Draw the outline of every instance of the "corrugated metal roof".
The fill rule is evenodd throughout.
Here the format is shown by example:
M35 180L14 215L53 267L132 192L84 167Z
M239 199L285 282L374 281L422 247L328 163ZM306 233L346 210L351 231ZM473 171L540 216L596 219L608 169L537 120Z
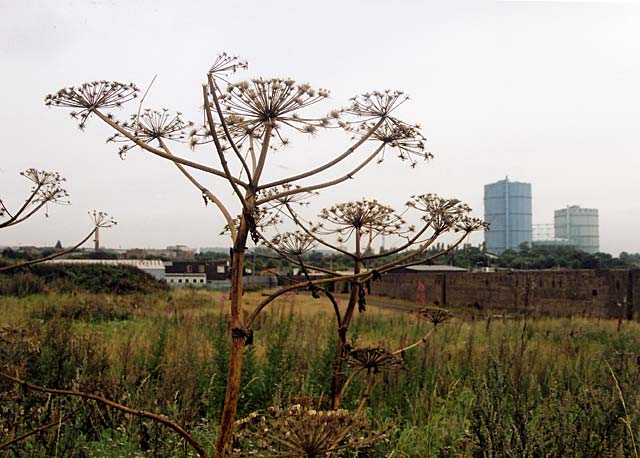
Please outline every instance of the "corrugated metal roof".
M453 266L445 265L415 265L413 266L406 267L407 270L412 270L422 272L444 272L463 271L467 271L468 269Z
M133 266L142 269L160 269L164 270L164 263L160 260L131 260L95 259L54 259L46 262L57 264L92 264L115 265L124 265Z

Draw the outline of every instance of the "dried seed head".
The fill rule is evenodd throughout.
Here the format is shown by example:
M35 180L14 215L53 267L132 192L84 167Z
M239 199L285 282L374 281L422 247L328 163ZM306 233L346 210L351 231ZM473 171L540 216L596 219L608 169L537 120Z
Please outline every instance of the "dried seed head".
M252 232L256 230L262 231L267 228L275 226L282 223L282 219L278 213L269 208L256 207L254 211L248 217L248 223ZM239 227L241 215L239 215L233 220L235 228ZM226 234L230 232L230 227L226 224L220 235Z
M273 138L280 141L280 145L287 143L286 137L283 133L286 127L302 133L315 134L318 129L328 126L328 120L324 118L302 117L299 112L329 97L329 92L323 89L317 90L312 89L308 83L296 84L293 80L277 78L265 79L259 78L248 81L243 81L227 84L225 91L219 91L218 96L225 121L235 142L240 145L249 138L264 139L266 132L270 131Z
M189 134L193 132L193 123L183 121L179 112L172 114L166 109L159 111L147 109L140 113L131 115L129 121L118 124L135 138L145 143L149 143L154 140L169 140L181 142L189 142ZM127 137L117 132L116 134L108 138L106 142L115 142L126 143L119 150L120 157L124 157L126 153L137 145Z
M390 207L382 204L375 200L363 199L359 201L337 204L331 207L323 209L319 214L321 222L313 228L314 232L323 235L338 235L342 242L347 242L357 230L363 235L374 237L379 236L393 235L402 236L410 232L412 228L406 225L406 221Z
M312 250L315 246L315 242L313 238L304 232L298 231L293 232L288 232L276 235L271 241L271 244L280 251L294 257L301 256Z
M348 365L353 368L361 368L377 373L383 370L398 369L402 368L403 361L395 355L382 348L376 347L371 348L353 349L349 351L347 355Z
M432 154L424 149L426 140L417 126L413 126L399 121L395 122L386 122L379 128L374 133L371 140L381 142L384 146L378 160L379 163L384 160L385 153L389 150L393 150L397 152L397 156L403 161L408 161L413 168L417 165L416 158L427 160L434 158ZM366 123L360 126L360 131L363 133L373 127L370 123Z
M258 200L268 200L271 209L279 209L285 206L300 206L309 205L309 199L320 194L315 191L299 191L303 188L298 185L294 185L287 183L262 190L258 194ZM276 197L282 194L286 194L280 197Z
M469 215L471 208L457 199L449 199L440 197L434 194L427 194L412 196L406 205L417 210L423 214L421 219L430 225L433 230L439 232L466 230L470 232L484 227L482 222L476 218L471 218Z
M235 423L239 443L249 444L245 453L250 456L265 457L279 457L316 458L333 455L341 450L349 450L354 451L369 447L385 438L385 432L373 429L364 416L352 414L345 409L323 410L297 404L286 408L272 407L262 415L255 412Z
M33 183L31 191L35 195L31 201L31 205L37 205L43 203L69 204L67 198L69 194L61 185L67 180L56 172L47 171L31 168L19 173Z
M449 319L452 315L448 310L440 308L432 307L428 307L421 310L421 315L436 326L441 323Z
M105 212L93 210L92 212L88 212L96 228L108 228L117 225L117 222L110 216Z
M404 161L409 161L411 167L415 167L417 163L416 159L428 160L433 157L431 153L425 150L426 140L420 130L420 126L406 123L391 114L409 98L402 91L376 91L352 98L350 106L338 112L332 112L329 117L342 119L337 124L356 137L363 137L370 134L369 140L383 144L378 160L378 164L384 161L385 153L389 150L395 150L399 158Z
M456 225L454 229L455 231L459 232L463 231L468 233L481 230L489 230L489 223L485 222L479 218L472 217L466 216L461 219Z
M351 98L351 105L343 110L343 113L367 119L376 119L389 117L393 111L409 99L409 97L401 91L397 90L393 91L389 90L383 91L375 91Z
M80 129L84 129L87 120L96 110L120 107L125 103L137 97L139 90L134 84L130 83L126 84L112 81L96 81L83 84L77 87L70 87L62 89L55 93L47 95L45 99L46 106L64 107L78 109L71 112L71 117L78 121L78 125Z
M242 60L237 56L230 56L225 53L220 53L210 68L209 73L213 76L219 78L234 73L239 70L248 68L248 64L247 61Z

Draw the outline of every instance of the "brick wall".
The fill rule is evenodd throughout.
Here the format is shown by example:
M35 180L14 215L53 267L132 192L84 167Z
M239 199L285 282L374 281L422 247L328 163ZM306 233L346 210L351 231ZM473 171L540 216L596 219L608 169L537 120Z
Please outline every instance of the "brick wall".
M530 290L528 307L535 308L537 313L558 316L591 316L632 319L640 317L640 269L622 270L579 270L484 272L412 273L393 273L384 275L382 279L371 283L371 293L413 301L418 305L469 306L480 309L503 310L507 311L522 310L525 306L526 291Z

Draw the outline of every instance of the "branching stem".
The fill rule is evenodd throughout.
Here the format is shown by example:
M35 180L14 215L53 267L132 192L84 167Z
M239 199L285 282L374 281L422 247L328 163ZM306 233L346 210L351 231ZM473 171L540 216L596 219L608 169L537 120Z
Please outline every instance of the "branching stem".
M134 409L115 402L94 394L85 392L69 390L48 388L32 384L4 373L0 373L1 378L19 385L29 390L65 396L71 396L78 397L95 401L129 414L149 419L159 423L167 427L175 432L193 447L200 457L207 458L208 456L202 445L197 442L188 432L176 423L164 416L142 410Z

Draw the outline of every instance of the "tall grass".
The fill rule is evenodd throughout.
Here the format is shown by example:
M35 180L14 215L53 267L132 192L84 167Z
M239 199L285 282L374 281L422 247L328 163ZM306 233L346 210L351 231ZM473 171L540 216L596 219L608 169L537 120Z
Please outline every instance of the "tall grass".
M635 456L640 418L640 326L633 322L617 323L604 320L529 318L526 324L519 319L453 320L438 327L428 343L404 354L404 369L379 373L365 410L373 422L388 431L389 441L361 456L426 457L618 457ZM223 402L225 377L228 364L228 321L223 312L226 296L205 291L174 291L136 297L78 294L0 298L0 368L36 384L95 392L121 403L168 415L192 431L205 444L212 444L215 424ZM322 403L329 391L335 343L335 324L329 308L305 295L291 295L277 303L255 323L255 345L247 349L239 415L309 399ZM9 456L190 456L185 444L155 424L125 416L92 403L33 394L2 382L0 386L0 444L37 426L71 415L69 419L12 447ZM382 311L372 307L354 321L350 345L398 348L423 336L427 325L408 313ZM365 381L356 376L343 402L348 408L358 406ZM259 294L246 295L248 309L260 300Z

